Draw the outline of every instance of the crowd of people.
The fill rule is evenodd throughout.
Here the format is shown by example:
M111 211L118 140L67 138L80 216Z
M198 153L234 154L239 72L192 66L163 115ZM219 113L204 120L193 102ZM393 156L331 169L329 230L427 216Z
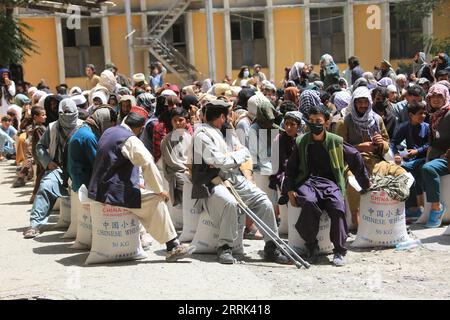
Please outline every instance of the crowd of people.
M441 177L449 174L450 143L450 60L447 54L439 53L432 63L427 63L425 53L419 52L413 57L413 73L404 74L394 71L389 61L384 60L373 72L364 72L357 57L350 57L347 70L341 72L329 53L320 58L320 73L315 73L313 65L297 62L285 70L285 77L280 85L268 80L257 63L252 69L243 65L235 81L227 75L220 83L207 79L182 87L164 82L165 68L159 63L152 65L149 79L142 73L135 74L131 80L120 74L113 63L108 63L105 70L98 76L93 65L86 65L86 82L83 88L60 84L52 94L43 81L36 87L26 84L16 87L7 69L1 69L1 108L0 159L14 159L18 175L11 187L22 187L35 176L29 227L23 232L26 239L39 235L57 199L68 194L68 187L76 193L83 184L88 187L90 199L105 204L128 208L139 218L143 227L142 236L148 233L159 242L167 245L167 261L175 261L191 254L195 248L180 243L169 212L167 201L173 206L183 206L183 186L186 176L193 185L191 198L208 213L219 229L217 256L220 263L231 264L237 262L231 249L238 233L238 201L220 181L229 181L245 204L274 232L278 234L279 206L287 204L303 209L295 227L308 248L307 259L314 262L319 252L317 236L322 212L326 210L331 222L330 239L334 246L333 265L345 266L346 242L349 232L346 219L346 201L355 227L359 222L360 195L370 189L372 176L398 176L410 171L415 179L405 206L406 217L416 218L423 213L424 196L431 205L427 227L439 227L446 209L440 191ZM245 238L265 241L264 256L266 260L284 264L289 262L272 240L249 219L246 223ZM358 193L346 180L353 175L363 190Z

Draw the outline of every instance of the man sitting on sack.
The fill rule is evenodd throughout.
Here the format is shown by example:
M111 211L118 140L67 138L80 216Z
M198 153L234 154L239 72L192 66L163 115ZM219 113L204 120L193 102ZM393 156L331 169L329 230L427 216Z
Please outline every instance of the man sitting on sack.
M347 250L345 246L348 232L346 220L344 167L346 162L363 189L368 189L370 184L368 174L361 156L357 149L344 141L341 137L329 132L325 129L330 123L330 112L324 105L312 106L309 110L309 132L301 136L297 137L296 144L288 161L282 193L281 204L286 204L288 195L292 207L302 207L302 211L295 227L303 239L308 250L308 258L312 264L316 262L319 251L317 238L322 210L326 211L331 220L330 239L334 246L333 266L345 266L345 257Z
M398 176L407 172L406 170L396 164L385 161L384 157L389 150L389 137L384 123L382 118L372 110L372 100L370 90L364 86L360 86L354 91L348 108L350 112L344 118L343 125L338 128L336 133L344 139L344 141L354 146L361 154L370 177L372 175L389 176L387 175ZM352 214L352 221L357 226L359 222L359 213L360 195L350 184L347 188L347 195L349 203L349 207ZM350 171L347 176L354 174Z
M47 222L50 212L58 198L64 196L68 196L67 183L68 179L67 166L67 143L74 129L84 123L78 117L78 111L75 102L69 98L65 98L59 104L59 117L57 121L50 123L48 128L36 146L36 154L40 163L46 170L41 182L34 201L30 216L30 227L23 232L24 238L33 238L40 234L40 227Z
M142 132L146 117L134 112L130 112L122 124L107 129L99 139L97 153L88 190L88 197L98 202L109 205L127 208L136 215L149 234L160 243L166 243L168 253L165 261L173 262L186 257L194 251L195 247L181 245L179 241L166 204L169 197L167 192L163 190L163 182L162 177L150 153L138 137ZM141 167L144 180L150 190L140 188L139 166Z
M241 165L252 160L249 151L238 143L237 136L233 136L231 143L233 147L231 152L224 138L224 133L220 130L226 127L230 106L227 102L220 100L208 102L204 114L207 122L196 129L194 133L192 163L192 180L193 186L192 199L200 199L204 209L208 212L214 224L219 226L218 253L219 262L223 264L232 264L237 262L232 253L233 240L238 237L238 202L225 186L221 182L227 180L231 183L243 201L273 232L278 233L273 206L267 195L243 176L241 170ZM264 248L265 258L269 261L285 264L290 261L280 252L265 232L262 232L266 243Z

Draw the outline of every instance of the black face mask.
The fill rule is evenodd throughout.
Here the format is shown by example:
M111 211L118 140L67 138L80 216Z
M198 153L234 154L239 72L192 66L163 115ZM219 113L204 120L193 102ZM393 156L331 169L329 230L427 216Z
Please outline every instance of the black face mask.
M388 106L388 105L387 101L380 101L376 102L373 106L374 110L377 112L385 112Z
M310 123L309 121L308 126L312 134L316 135L320 135L324 130L324 125L322 124Z
M226 133L227 129L233 129L233 128L229 122L228 123L228 119L222 126L220 130L224 138L226 137Z

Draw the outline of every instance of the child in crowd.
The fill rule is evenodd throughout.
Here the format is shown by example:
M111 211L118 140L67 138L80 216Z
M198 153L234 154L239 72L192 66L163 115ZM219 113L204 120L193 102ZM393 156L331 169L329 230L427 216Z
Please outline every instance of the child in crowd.
M6 159L10 160L14 158L16 153L14 145L15 143L14 138L17 134L17 130L11 125L12 120L10 116L4 116L1 118L0 135L0 161L4 160L4 155L6 155Z
M298 111L290 111L285 114L284 119L284 127L285 131L282 131L276 138L272 146L278 144L279 157L278 158L278 170L276 174L270 176L270 181L269 188L276 190L281 190L283 182L285 178L285 174L287 162L294 148L296 139L298 135L302 130L302 114ZM283 202L287 204L287 200Z
M38 160L36 152L36 146L39 141L45 132L46 128L45 124L47 119L46 112L44 108L39 106L35 106L31 109L31 113L33 120L33 128L31 136L32 152L34 162L36 166L36 176L35 185L29 203L33 203L35 197L40 185L41 180L45 172L45 169Z
M430 133L428 124L424 122L425 118L425 110L426 106L424 102L413 102L408 105L408 112L410 120L401 124L391 140L391 150L395 156L394 161L399 165L401 164L403 168L412 173L415 179L415 183L410 190L410 195L405 204L406 210L406 217L417 218L422 214L421 208L417 205L423 201L418 201L418 197L422 197L423 191L422 182L422 178L420 170L425 163L426 154L429 146L429 138ZM402 147L399 145L406 139L406 150L401 151Z
M187 165L189 148L192 140L192 136L188 130L188 124L190 121L188 111L181 107L178 107L170 111L170 117L171 121L169 130L170 130L169 134L164 137L161 143L161 155L163 162L163 171L165 177L169 183L169 194L173 207L182 204L182 194L184 181L182 176L189 173Z

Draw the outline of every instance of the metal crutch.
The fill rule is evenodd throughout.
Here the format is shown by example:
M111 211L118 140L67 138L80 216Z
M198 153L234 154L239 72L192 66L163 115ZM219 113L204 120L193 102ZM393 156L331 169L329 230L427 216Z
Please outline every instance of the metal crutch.
M234 196L242 210L253 220L259 229L266 233L269 237L282 252L295 264L297 268L301 268L302 264L307 270L310 266L310 264L302 259L297 253L297 252L288 245L273 231L254 213L247 206L242 200L234 188L228 180L224 181L221 181L222 183L231 193Z

